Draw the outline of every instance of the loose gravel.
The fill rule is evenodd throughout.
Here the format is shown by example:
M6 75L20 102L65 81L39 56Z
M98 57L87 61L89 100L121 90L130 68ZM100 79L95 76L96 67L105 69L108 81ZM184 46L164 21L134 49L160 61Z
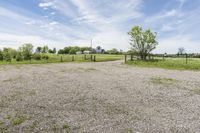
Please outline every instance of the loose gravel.
M53 64L31 65L4 65L0 66L0 132L18 132L22 133L26 132L43 133L50 132L67 133L132 133L156 133L160 132L165 133L191 133L200 132L200 72L190 71L167 70L155 68L144 68L129 66L124 64L120 61L114 61L110 62L86 63L71 63Z

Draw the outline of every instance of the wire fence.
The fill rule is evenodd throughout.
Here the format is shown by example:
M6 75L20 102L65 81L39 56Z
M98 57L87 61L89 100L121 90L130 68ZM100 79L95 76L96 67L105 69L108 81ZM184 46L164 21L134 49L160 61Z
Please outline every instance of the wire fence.
M27 59L22 59L18 61L16 60L18 59L13 59L15 58L9 60L3 59L5 60L0 61L0 64L11 63L23 64L24 63L49 63L64 62L68 62L81 61L79 62L89 61L96 62L96 55L88 54L89 55L84 54L80 55L72 55L56 54L58 55L52 54L53 55L49 54L47 54L49 55L45 55L38 58L36 58L33 56L32 56Z
M190 61L192 62L196 61L200 61L200 54L198 53L196 54L151 54L147 56L146 61L153 61L157 60L159 61L172 60L181 61L186 64L190 63ZM140 60L141 60L140 56L135 54L125 54L125 62L129 61Z

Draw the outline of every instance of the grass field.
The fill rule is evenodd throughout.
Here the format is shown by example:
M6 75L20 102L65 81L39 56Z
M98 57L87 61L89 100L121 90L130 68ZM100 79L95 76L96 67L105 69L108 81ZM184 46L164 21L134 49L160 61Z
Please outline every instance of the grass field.
M49 58L47 61L46 59L36 60L32 59L30 62L30 60L24 61L26 60L22 61L17 61L14 59L13 58L11 62L1 61L0 60L0 64L38 64L53 63L70 62L91 62L91 55L86 55L86 61L84 55L63 55L51 54L47 54ZM110 61L119 60L123 59L123 55L117 55L103 54L94 54L93 56L94 59L94 55L96 56L96 62L106 61Z
M156 58L155 60L147 61L136 60L132 61L127 61L127 64L132 65L143 67L153 67L169 69L182 70L200 70L200 59L198 58L188 58L187 63L186 65L186 59L184 58L166 58L163 60L160 58Z

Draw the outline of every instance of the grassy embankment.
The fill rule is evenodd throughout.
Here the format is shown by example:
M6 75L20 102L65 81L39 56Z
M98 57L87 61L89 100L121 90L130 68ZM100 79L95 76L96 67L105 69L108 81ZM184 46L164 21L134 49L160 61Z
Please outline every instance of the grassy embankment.
M11 62L1 61L0 60L0 65L3 64L38 64L53 63L70 62L94 62L90 60L91 56L92 55L86 55L87 60L84 59L84 55L63 55L51 54L47 54L49 58L48 60L44 59L38 60L31 59L33 60L29 61L31 60L17 61L14 59L13 58ZM123 59L123 55L116 55L102 54L94 54L93 56L94 59L94 55L96 56L96 62L108 61L112 61L119 60Z
M160 58L156 58L155 60L147 61L137 60L131 61L127 61L127 64L141 67L152 67L168 69L183 70L200 70L200 59L198 58L188 58L187 63L186 65L186 59L184 58L166 58L163 60Z

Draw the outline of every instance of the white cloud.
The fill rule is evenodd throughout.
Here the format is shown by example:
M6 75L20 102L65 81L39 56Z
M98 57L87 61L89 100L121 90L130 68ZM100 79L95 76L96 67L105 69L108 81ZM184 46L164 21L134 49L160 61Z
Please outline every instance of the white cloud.
M46 41L46 44L53 42L56 47L61 48L67 45L74 45L89 46L92 38L94 42L94 46L100 45L107 49L113 48L124 49L129 49L129 37L127 33L130 28L135 25L140 25L146 28L150 28L157 32L158 32L160 45L157 51L165 52L173 51L175 53L180 42L187 47L186 43L192 44L192 47L197 49L198 45L197 41L194 41L190 34L194 36L198 37L198 34L193 34L194 30L198 31L198 24L200 23L199 14L200 9L192 10L186 13L179 8L170 9L165 7L156 14L151 15L141 9L145 1L143 0L128 0L124 1L120 0L103 0L99 1L87 0L42 0L38 7L49 10L43 10L43 13L39 14L27 10L19 9L7 9L0 6L0 32L2 35L1 41L3 42L4 46L12 44L14 45L14 41L20 44L31 40L28 42L38 43ZM185 0L178 0L180 4L186 2ZM175 3L173 1L168 3Z
M54 15L55 15L55 12L52 12L49 14Z
M171 10L167 12L162 16L164 17L171 17L179 15L180 14L176 11L178 10L172 9L174 10Z
M45 3L39 3L39 7L50 7L54 5L54 3L52 2L47 2Z
M167 25L163 25L161 29L161 31L167 32L175 30L174 29L174 27L166 24Z
M176 36L164 38L159 40L159 44L158 48L153 52L158 53L166 53L164 52L171 54L177 53L179 47L184 47L186 51L186 52L191 53L199 53L200 49L200 45L198 41L193 40L190 36L182 36L178 35Z
M145 22L150 23L152 23L156 21L159 21L167 19L171 19L173 17L179 17L183 14L182 13L174 9L171 10L162 12L160 12L157 14L153 16L147 17L146 16Z
M31 43L35 45L35 46L37 45L49 43L48 44L53 47L53 45L60 43L53 40L46 39L40 36L23 35L19 35L4 33L0 33L0 41L1 43L0 48L7 47L12 47L17 48L22 44L27 43Z
M55 21L52 22L48 24L51 25L57 25L59 23Z
M183 8L182 7L185 3L187 0L176 0L181 3L180 4L179 8Z

